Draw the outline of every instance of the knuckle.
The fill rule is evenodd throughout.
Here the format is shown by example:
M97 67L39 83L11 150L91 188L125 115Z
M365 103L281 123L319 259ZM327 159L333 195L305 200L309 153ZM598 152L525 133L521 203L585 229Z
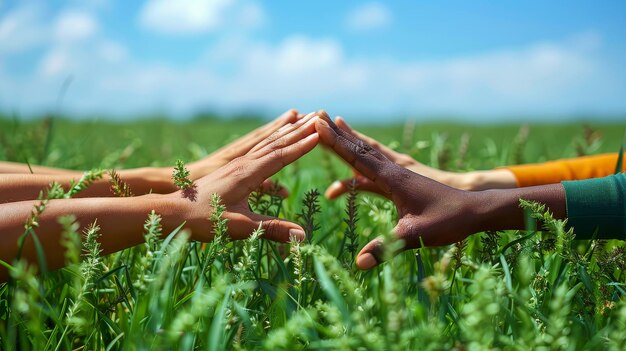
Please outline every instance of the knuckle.
M279 227L279 222L275 219L271 219L269 220L264 220L263 222L264 236L268 238L273 239L277 238L278 231Z
M245 157L241 157L233 160L229 162L229 166L231 170L231 175L235 178L245 178L247 177L249 172L249 168L245 165L249 162L246 162Z
M275 161L279 161L283 167L286 166L284 156L284 149L280 148L278 148L271 151L270 156L271 159Z
M275 140L270 144L270 148L273 150L277 150L282 148L286 146L286 140L283 138L279 138Z
M356 144L355 142L355 147L357 154L365 156L371 154L373 154L374 149L368 144L361 140L357 140Z
M279 131L275 131L267 137L267 141L270 145L275 142L275 141L279 139L280 135Z

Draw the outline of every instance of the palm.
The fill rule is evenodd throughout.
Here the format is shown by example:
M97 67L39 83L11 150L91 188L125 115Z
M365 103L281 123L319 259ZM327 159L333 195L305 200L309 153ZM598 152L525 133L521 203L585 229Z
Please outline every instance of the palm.
M203 233L196 239L206 241L211 240L211 232L206 230L206 219L211 211L210 205L213 194L219 194L222 204L227 208L223 216L229 220L229 233L233 239L241 239L249 236L253 231L261 226L265 232L264 237L274 241L287 242L291 236L295 236L299 239L304 239L304 233L301 227L294 223L273 217L265 216L253 213L248 209L247 200L251 192L255 191L263 184L266 179L311 150L317 144L318 136L315 132L315 122L317 118L314 114L310 114L300 120L276 132L243 155L234 159L210 174L198 180L195 185L196 197L192 200L192 225L202 229L197 232Z

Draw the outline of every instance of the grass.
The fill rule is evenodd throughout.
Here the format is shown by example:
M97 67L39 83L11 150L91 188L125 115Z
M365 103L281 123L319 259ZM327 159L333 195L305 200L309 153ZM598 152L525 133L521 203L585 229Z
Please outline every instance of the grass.
M229 241L217 196L213 201L216 240L204 246L190 240L182 228L162 234L157 213L146 213L145 244L104 257L99 256L98 223L76 223L72 217L60 218L68 267L38 276L18 261L12 283L0 285L0 348L4 350L114 350L169 349L192 350L251 349L325 349L528 350L626 349L626 304L626 248L622 241L579 241L538 204L524 203L529 216L541 217L547 226L523 231L479 233L456 245L404 253L368 273L354 268L354 252L375 235L389 236L395 214L392 205L379 198L359 193L331 203L317 193L337 177L349 175L349 169L323 150L317 150L278 174L277 179L291 190L292 197L284 200L259 195L251 197L251 207L260 212L300 221L307 232L307 242L282 245L258 239L263 234L256 230L247 241ZM0 118L0 159L80 169L176 164L177 159L188 161L199 158L260 123L254 120L224 121L203 119L179 124L162 120L121 123L64 120L19 122ZM593 125L590 132L579 125L481 126L426 124L415 127L399 125L359 129L431 165L466 170L618 150L626 125ZM80 187L96 176L90 173Z

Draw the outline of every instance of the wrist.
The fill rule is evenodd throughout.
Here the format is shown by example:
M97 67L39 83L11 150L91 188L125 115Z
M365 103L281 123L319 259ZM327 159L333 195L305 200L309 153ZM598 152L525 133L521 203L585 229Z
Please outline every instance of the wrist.
M513 173L506 169L495 169L493 170L472 171L470 172L457 174L459 175L460 190L461 189L472 191L476 191L492 189L508 189L517 187L517 181Z
M489 216L496 212L497 207L492 202L492 195L487 191L482 191L478 192L472 191L460 190L462 193L462 214L460 219L458 219L463 225L462 227L467 229L469 235L487 230L490 224L489 221Z
M157 195L166 198L169 204L167 215L173 220L172 223L176 223L172 230L184 222L185 228L191 230L191 239L204 242L212 240L212 224L209 219L212 209L209 204L204 204L199 201L193 201L183 195L181 191L177 191L172 193L164 195Z
M565 193L562 184L552 184L550 185L511 189L497 189L474 192L477 206L473 209L475 220L476 231L525 229L525 216L524 212L520 206L520 199L537 202L545 205L547 210L551 212L554 218L563 220L566 216L565 203Z
M510 210L512 206L517 207L517 202L514 203L503 201L502 192L501 190L496 190L490 189L488 190L475 191L471 192L475 206L471 208L473 220L472 224L475 232L479 232L504 229L500 225L499 221L502 215L503 216L506 209Z
M135 195L140 195L153 193L160 194L167 194L177 190L171 179L172 173L172 169L165 167L143 167L140 168L119 171L121 179L128 184Z
M472 191L477 190L476 186L478 181L480 180L475 172L459 173L449 172L445 172L443 176L441 182L454 188L466 191Z

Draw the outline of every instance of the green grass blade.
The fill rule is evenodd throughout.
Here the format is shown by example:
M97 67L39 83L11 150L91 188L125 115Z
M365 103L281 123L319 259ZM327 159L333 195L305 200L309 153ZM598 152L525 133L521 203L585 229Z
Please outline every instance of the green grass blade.
M314 260L314 268L319 281L320 286L327 296L339 310L340 310L345 323L349 325L349 314L348 310L347 305L341 294L331 279L323 264L318 260Z
M224 324L226 311L230 301L230 295L231 297L230 289L228 289L225 294L221 304L214 316L211 326L208 343L208 351L215 351L224 349L224 343L223 336L225 335Z

